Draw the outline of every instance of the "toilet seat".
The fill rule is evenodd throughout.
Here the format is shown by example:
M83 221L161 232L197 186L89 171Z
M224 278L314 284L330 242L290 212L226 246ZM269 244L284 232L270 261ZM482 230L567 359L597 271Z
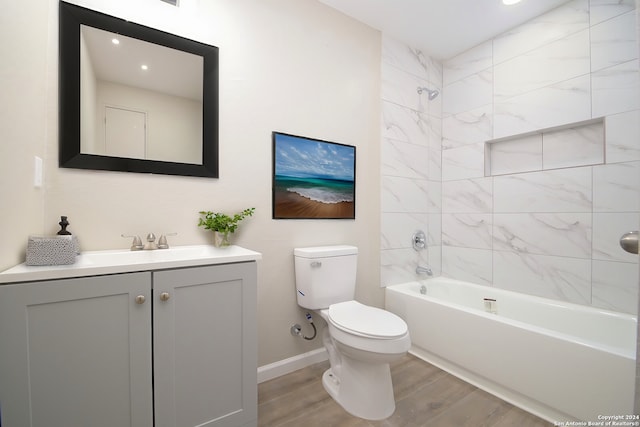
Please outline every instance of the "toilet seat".
M365 305L355 301L348 301L330 305L328 312L328 319L334 327L351 334L372 339L396 339L405 336L408 331L406 323L398 316L390 312L378 308Z

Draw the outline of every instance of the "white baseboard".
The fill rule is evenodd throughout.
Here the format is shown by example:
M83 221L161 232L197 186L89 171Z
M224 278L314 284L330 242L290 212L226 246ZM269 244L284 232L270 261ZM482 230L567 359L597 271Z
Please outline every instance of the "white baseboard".
M257 372L257 378L259 384L266 381L289 373L316 363L324 361L328 359L328 355L325 348L320 348L315 350L285 359L266 365L258 367Z

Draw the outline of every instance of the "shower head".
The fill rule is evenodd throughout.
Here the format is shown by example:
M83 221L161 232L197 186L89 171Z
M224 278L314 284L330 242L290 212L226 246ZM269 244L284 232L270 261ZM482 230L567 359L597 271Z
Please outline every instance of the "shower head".
M439 95L439 91L436 89L432 90L426 87L418 87L417 90L418 94L423 94L421 93L426 92L428 94L428 98L429 100L433 100Z

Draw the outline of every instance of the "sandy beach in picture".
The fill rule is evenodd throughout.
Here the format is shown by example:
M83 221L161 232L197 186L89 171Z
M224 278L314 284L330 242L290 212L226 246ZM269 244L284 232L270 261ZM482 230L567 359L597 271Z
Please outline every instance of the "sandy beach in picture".
M278 218L354 218L355 203L351 202L327 203L318 202L291 192L284 190L276 190L274 197L274 216Z
M274 152L273 201L273 217L277 219L355 219L355 147L351 146L273 132Z

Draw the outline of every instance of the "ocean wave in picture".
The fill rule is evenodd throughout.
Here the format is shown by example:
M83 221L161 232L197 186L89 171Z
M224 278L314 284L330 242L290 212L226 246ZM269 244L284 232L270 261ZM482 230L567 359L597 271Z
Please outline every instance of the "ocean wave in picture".
M295 193L301 196L317 202L331 204L345 202L353 202L353 194L350 192L345 192L328 188L317 187L311 188L294 187L286 189L289 192Z
M273 219L355 219L355 146L336 143L281 133L273 131L273 178L272 185Z

